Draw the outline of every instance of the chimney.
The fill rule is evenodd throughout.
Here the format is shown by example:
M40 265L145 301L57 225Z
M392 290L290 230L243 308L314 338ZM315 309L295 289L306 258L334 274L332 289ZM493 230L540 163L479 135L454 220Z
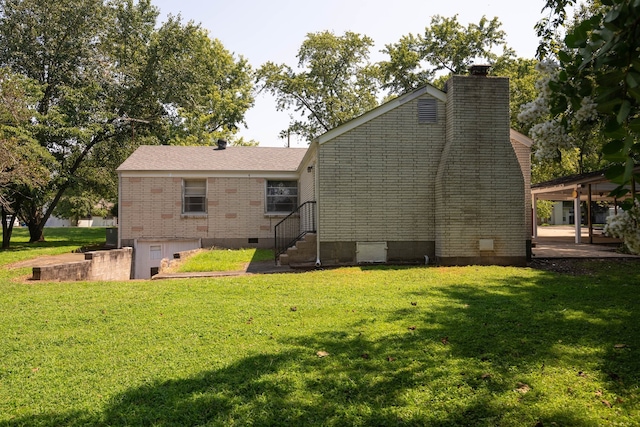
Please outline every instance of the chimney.
M500 264L521 265L526 263L526 242L524 177L510 140L509 89L509 79L501 77L492 77L485 75L490 66L473 65L470 69L470 76L452 76L447 85L445 143L435 181L435 244L437 261L441 264ZM508 209L508 215L495 215L497 207Z
M471 65L469 69L470 75L479 76L487 76L488 72L491 67L490 65L474 64L472 65Z

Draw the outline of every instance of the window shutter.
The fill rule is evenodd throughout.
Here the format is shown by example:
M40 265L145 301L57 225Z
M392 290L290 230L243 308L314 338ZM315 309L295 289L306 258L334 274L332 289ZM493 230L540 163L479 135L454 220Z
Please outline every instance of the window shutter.
M418 99L418 123L437 123L437 101L434 99Z

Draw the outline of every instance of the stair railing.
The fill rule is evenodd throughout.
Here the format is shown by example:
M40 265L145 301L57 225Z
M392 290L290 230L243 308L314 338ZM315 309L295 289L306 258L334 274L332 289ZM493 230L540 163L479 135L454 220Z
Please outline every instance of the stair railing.
M317 228L317 214L316 201L307 201L298 207L292 212L276 224L274 228L275 246L275 261L277 262L280 255L284 253L306 234L311 233L315 233Z

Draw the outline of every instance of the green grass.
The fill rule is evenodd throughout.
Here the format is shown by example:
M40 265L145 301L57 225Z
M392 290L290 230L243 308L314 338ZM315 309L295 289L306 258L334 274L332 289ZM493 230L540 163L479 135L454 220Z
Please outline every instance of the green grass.
M350 268L294 274L159 281L47 283L14 281L19 272L0 267L0 415L0 426L91 426L288 425L583 426L640 426L640 318L637 301L640 290L640 270L637 262L585 262L589 275L571 276L525 268L483 267L388 267Z
M178 272L196 272L219 271L236 271L244 269L245 265L251 262L270 261L274 261L274 255L272 250L260 249L242 249L236 250L215 249L209 250L201 251L189 257L183 262L179 264L176 270Z
M44 230L45 242L28 243L29 239L29 233L27 228L22 227L13 229L9 250L0 251L0 266L33 258L38 256L53 255L72 252L79 249L104 244L106 240L106 232L104 228L51 227Z

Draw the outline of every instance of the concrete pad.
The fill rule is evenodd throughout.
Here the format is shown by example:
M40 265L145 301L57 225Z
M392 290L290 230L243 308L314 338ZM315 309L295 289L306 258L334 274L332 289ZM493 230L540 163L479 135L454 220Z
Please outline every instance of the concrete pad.
M78 262L85 261L85 253L67 253L65 254L56 255L48 256L43 256L36 258L23 261L11 264L7 267L13 268L34 267L42 267L59 264Z
M622 244L622 240L604 236L599 233L593 235L593 244L589 244L588 229L583 227L581 231L582 243L578 244L575 243L575 228L572 226L550 226L548 227L538 227L538 237L531 241L535 245L532 249L533 258L640 258L638 256L617 252Z

